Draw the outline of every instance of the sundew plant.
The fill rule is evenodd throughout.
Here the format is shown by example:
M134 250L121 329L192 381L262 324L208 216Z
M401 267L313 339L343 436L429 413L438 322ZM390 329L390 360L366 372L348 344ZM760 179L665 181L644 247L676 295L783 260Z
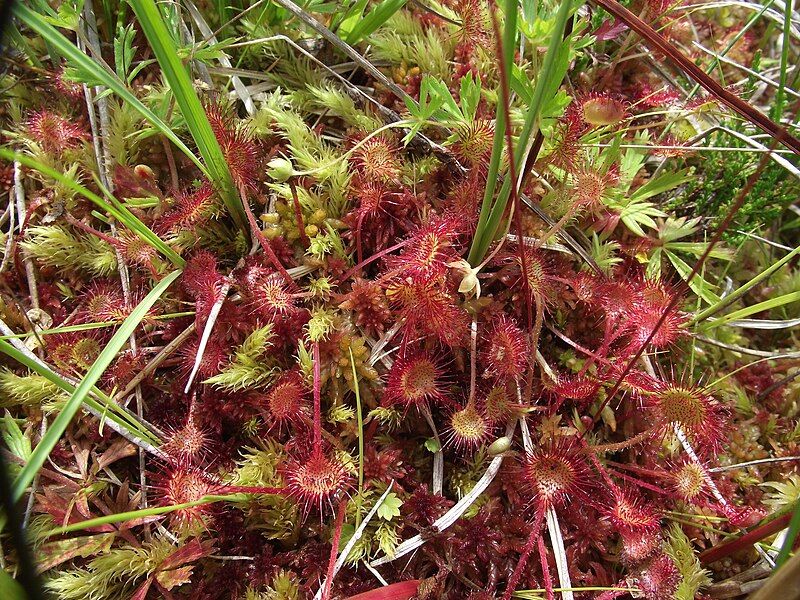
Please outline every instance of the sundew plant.
M800 12L793 0L306 0L20 0L7 5L0 92L0 424L4 486L0 533L0 597L81 600L379 600L602 599L791 598L787 582L800 577L800 134Z

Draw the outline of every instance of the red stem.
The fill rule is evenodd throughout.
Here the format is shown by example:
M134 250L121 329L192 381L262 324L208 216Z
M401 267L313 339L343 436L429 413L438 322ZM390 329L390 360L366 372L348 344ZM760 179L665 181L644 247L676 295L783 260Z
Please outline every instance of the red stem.
M340 282L344 282L361 269L368 264L380 258L385 255L398 249L408 244L412 240L404 240L379 252L360 262L342 275L339 280Z
M251 210L248 202L245 189L242 187L240 191L242 202L252 230L262 248L267 255L271 262L278 272L285 278L290 289L294 290L298 288L291 276L282 264L261 231Z
M552 580L550 576L549 566L548 564L546 550L543 537L539 535L537 543L540 560L543 576L543 581L547 596L547 600L554 600L555 596L554 595Z
M222 486L219 490L220 493L229 494L235 494L239 493L252 494L279 495L285 495L286 491L282 488L266 487L240 486Z
M699 559L702 564L710 564L746 548L767 537L778 532L787 527L792 517L792 513L789 512L762 525L756 527L742 536L706 550L699 555Z
M99 231L67 213L64 216L68 223L91 235L93 235L106 242L114 248L119 249L120 245L119 241L112 237Z
M522 226L521 209L519 201L517 183L517 170L514 158L514 150L511 130L510 109L510 93L508 83L509 75L506 70L503 45L498 22L495 2L489 2L491 14L500 74L501 92L501 97L506 115L507 124L504 130L509 165L510 189L510 197L513 208L513 218L516 231L523 283L523 290L525 299L527 327L530 335L533 323L526 255Z
M341 537L346 510L347 499L340 500L336 517L335 526L327 572L324 586L322 591L321 600L326 600L329 598L332 581L334 577L334 569Z

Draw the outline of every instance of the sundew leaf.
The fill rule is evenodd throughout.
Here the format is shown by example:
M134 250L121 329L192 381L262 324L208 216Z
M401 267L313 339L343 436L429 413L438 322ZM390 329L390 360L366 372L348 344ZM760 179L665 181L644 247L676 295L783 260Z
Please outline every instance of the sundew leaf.
M164 18L153 0L130 0L143 32L148 40L190 131L206 164L206 171L212 181L220 190L224 203L237 225L244 231L248 230L245 212L241 203L247 199L239 199L227 162L209 122L208 118L193 86L192 81L178 55L178 50L175 46L165 23Z
M131 335L155 303L180 275L182 271L176 271L163 278L137 306L125 320L90 368L32 453L30 459L19 474L13 484L13 499L19 500L56 445L83 402L118 353L128 341Z

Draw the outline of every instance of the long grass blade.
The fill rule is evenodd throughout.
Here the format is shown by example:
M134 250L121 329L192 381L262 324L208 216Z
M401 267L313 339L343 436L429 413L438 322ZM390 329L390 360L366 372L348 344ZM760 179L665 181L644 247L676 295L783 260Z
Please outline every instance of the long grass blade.
M48 532L49 537L92 528L110 524L119 523L155 516L159 516L180 510L231 499L237 499L237 494L231 495L209 495L194 501L178 504L153 507L144 509L112 514L67 525Z
M187 71L180 59L176 48L157 6L153 0L131 0L130 3L136 14L143 32L148 40L196 144L205 162L211 180L218 187L227 208L235 222L243 231L247 231L246 217L241 203L246 200L239 198L229 167L213 131Z
M131 335L153 305L178 277L182 271L175 271L160 281L135 308L122 324L95 361L36 447L27 463L16 478L13 487L13 499L19 500L61 437L78 410L80 406L117 354L128 341Z
M788 263L796 256L800 253L800 245L796 248L752 279L723 298L717 303L711 306L699 313L689 322L689 326L696 324L712 316L737 300L751 289L769 277L780 268Z
M115 429L130 439L134 436L153 448L162 442L132 415L112 400L99 389L93 388L83 401L86 407L96 415L103 415L107 422L111 422L119 426ZM34 356L25 354L4 340L0 340L0 351L27 368L45 378L69 394L73 394L77 386L66 380Z
M566 54L568 50L567 43L563 38L566 24L573 10L573 2L562 2L557 12L547 50L534 89L523 127L521 131L513 159L520 169L530 149L532 141L539 130L541 111L549 97L556 92L569 66ZM513 181L506 177L496 200L489 210L487 218L479 219L479 225L471 247L468 260L474 267L480 262L487 252L503 215L509 199L512 185L518 185L518 181ZM480 213L483 217L485 202Z
M795 302L800 301L800 291L789 293L737 310L709 323L706 327L708 329L720 326L732 321L746 318L754 314L789 304Z

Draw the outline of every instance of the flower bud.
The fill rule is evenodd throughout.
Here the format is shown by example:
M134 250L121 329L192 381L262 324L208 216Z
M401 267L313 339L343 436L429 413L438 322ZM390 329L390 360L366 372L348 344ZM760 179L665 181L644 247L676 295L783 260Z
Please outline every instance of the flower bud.
M270 178L277 182L285 182L296 174L291 161L285 158L277 157L269 161L267 172Z

